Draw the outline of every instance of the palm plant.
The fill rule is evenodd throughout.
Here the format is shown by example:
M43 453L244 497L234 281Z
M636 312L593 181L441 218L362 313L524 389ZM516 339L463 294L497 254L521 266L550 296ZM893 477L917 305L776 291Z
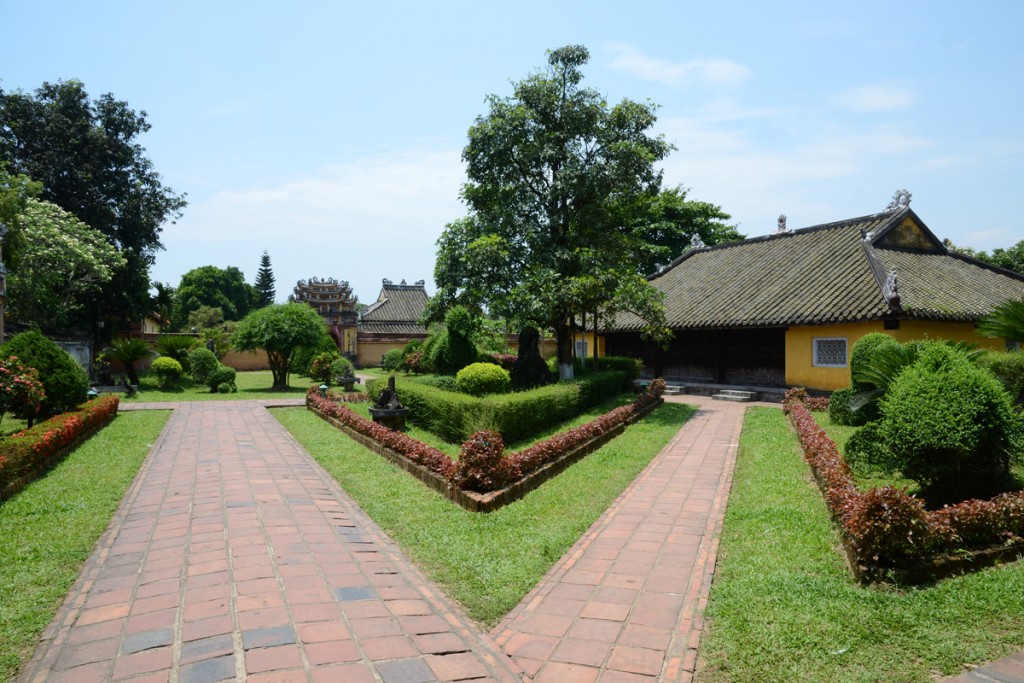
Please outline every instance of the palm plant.
M199 342L197 338L191 336L175 334L171 335L165 334L159 336L156 341L156 350L159 355L172 358L182 364L183 368L187 368L187 358L190 351L197 346Z
M135 338L115 339L104 352L105 358L122 363L131 384L136 385L139 381L137 372L135 368L135 363L143 361L153 356L154 352L150 344L142 339Z
M1008 301L1000 305L989 315L979 321L977 329L983 335L993 337L1001 337L1009 341L1024 342L1024 299Z

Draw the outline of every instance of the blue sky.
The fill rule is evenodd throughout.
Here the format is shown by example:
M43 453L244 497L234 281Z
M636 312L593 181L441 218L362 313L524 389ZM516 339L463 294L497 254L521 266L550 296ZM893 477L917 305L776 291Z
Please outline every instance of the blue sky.
M980 249L1008 246L1024 238L1019 196L1024 182L1024 51L1020 43L1024 2L881 2L836 3L646 2L390 2L67 2L0 2L0 86L31 91L45 81L79 78L93 96L108 92L147 113L153 129L140 140L167 184L188 194L189 206L178 223L166 226L153 277L176 286L183 272L200 265L238 266L252 282L264 248L271 254L280 301L300 277L335 277L349 281L362 302L376 299L381 278L433 281L434 244L446 223L464 214L458 195L464 177L460 156L468 126L486 110L485 96L510 94L511 84L545 63L545 50L580 42L592 51L585 82L615 102L625 97L660 104L657 130L678 147L664 164L665 184L691 187L690 197L719 203L749 237L773 232L780 212L794 228L880 211L899 187L913 192L912 206L937 236Z

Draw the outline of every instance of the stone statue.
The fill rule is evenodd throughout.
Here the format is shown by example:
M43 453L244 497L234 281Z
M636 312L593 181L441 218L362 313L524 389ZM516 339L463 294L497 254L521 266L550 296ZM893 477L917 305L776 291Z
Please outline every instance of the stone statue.
M885 212L897 211L910 205L912 195L907 189L898 189L893 195L892 199L885 209Z
M399 410L403 408L399 400L397 392L395 388L395 378L392 374L389 378L387 387L380 394L374 408L381 410Z

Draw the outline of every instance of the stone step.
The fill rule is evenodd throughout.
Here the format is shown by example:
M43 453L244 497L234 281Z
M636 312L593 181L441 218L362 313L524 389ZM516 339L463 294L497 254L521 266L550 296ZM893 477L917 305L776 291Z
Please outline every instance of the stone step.
M678 386L667 385L664 390L663 395L682 395L684 392L682 388Z
M736 402L749 402L756 401L758 397L757 393L753 392L736 390L723 390L711 397L715 400L729 401Z

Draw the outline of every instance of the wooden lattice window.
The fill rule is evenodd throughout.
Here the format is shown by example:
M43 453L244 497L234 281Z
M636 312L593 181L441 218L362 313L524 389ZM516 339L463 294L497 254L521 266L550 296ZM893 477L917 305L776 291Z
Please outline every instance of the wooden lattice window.
M847 358L847 338L814 338L813 343L814 366L827 367L847 367L848 363Z

